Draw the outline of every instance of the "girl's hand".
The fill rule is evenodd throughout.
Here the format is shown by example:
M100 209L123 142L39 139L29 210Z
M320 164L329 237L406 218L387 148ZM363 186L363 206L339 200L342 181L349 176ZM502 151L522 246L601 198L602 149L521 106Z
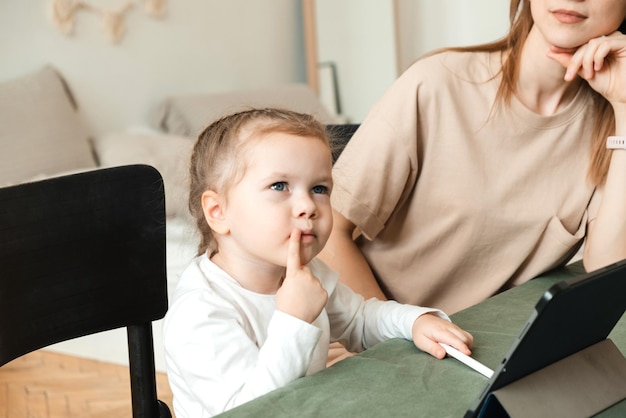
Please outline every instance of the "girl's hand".
M327 303L328 295L318 279L312 273L309 267L301 265L300 252L300 243L301 231L295 228L290 237L286 267L286 274L283 282L276 294L276 309L300 319L311 324L317 318Z
M566 68L565 81L571 81L578 75L588 81L589 85L608 100L613 106L626 103L626 36L619 32L614 32L613 34L593 39L586 44L574 50L552 47L548 53L548 57L558 62Z
M473 345L473 336L456 325L433 314L426 313L417 318L413 324L412 331L413 340L416 347L426 352L439 359L443 359L446 355L445 349L438 343L441 342L450 345L466 355L471 355L470 347Z

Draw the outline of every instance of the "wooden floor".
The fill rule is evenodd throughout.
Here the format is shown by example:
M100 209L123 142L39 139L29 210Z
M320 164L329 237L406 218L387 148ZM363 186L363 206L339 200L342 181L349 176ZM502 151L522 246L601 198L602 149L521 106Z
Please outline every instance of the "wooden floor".
M0 418L65 418L70 417L91 418L132 417L128 367L61 354L43 350L38 350L0 367ZM158 397L172 408L172 396L165 373L157 373L157 389Z

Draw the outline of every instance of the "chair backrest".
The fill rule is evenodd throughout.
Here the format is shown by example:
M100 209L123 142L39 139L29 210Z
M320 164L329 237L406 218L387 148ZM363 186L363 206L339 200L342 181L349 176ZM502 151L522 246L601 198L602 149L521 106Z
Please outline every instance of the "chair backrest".
M333 153L333 163L336 161L351 138L358 128L359 128L360 124L334 124L326 125L326 131L331 140L332 149Z
M115 328L127 327L133 408L133 416L157 417L162 406L157 402L151 321L164 317L167 307L166 259L165 250L165 210L163 182L159 173L150 166L134 165L92 171L9 187L0 189L0 366L31 351L62 341Z

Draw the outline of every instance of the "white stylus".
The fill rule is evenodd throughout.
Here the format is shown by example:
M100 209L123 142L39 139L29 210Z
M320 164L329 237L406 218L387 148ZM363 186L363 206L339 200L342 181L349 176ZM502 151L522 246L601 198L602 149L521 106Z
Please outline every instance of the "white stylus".
M459 351L453 347L447 344L443 343L438 343L445 349L447 354L452 357L460 361L490 379L494 372L489 368L471 357Z

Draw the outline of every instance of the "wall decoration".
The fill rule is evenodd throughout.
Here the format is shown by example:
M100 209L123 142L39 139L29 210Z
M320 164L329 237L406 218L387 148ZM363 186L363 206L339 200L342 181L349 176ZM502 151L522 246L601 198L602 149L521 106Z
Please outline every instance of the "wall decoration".
M126 13L133 9L136 3L141 3L145 12L151 17L156 18L160 18L164 16L166 11L166 0L126 0L126 2L116 9L99 7L92 4L94 0L50 0L50 17L53 24L66 36L74 36L75 20L80 11L85 11L95 13L100 15L104 31L106 35L112 43L116 44L120 42L124 35L126 30L125 17Z

